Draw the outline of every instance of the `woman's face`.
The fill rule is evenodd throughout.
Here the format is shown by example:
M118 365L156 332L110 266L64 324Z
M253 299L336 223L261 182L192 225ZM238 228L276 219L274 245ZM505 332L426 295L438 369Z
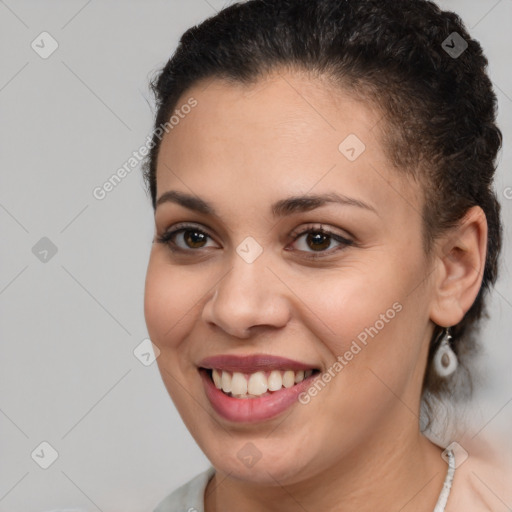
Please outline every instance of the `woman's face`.
M209 204L210 211L180 204L167 195L155 212L156 238L185 226L166 243L153 242L146 279L145 316L150 337L160 351L157 361L165 385L189 431L216 468L244 480L269 484L298 482L326 471L343 461L356 460L364 450L397 445L397 436L417 435L420 392L432 324L428 319L432 292L427 261L422 246L421 193L416 184L405 179L389 164L378 136L383 127L382 113L316 80L289 73L265 79L252 86L231 84L217 79L194 86L178 101L179 120L162 140L157 169L157 200L172 190ZM232 397L217 388L203 367L216 368L223 387L242 393L247 380L251 397ZM291 197L337 195L341 202L288 201ZM319 371L300 383L300 368ZM204 360L216 356L242 356L234 359ZM242 358L256 355L269 356L258 359Z

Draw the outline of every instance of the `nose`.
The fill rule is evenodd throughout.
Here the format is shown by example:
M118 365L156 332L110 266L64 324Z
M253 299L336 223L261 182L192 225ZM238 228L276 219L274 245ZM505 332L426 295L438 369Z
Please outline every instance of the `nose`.
M280 328L286 325L290 317L290 303L286 295L287 288L272 269L267 267L267 263L262 255L250 264L235 254L232 267L219 281L212 296L204 306L201 319L212 326L216 326L232 336L243 339L253 336L255 331L274 328Z

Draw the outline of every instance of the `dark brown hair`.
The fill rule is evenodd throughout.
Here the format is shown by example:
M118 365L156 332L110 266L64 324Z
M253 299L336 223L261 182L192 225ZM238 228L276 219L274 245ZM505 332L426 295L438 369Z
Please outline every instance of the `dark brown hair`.
M422 212L425 250L429 255L433 241L447 229L456 225L472 205L479 205L485 213L488 225L487 255L481 288L475 301L460 323L452 327L453 347L462 363L458 375L466 369L463 391L469 393L472 383L464 361L476 348L475 336L480 319L487 315L483 296L496 280L502 235L499 204L492 187L497 154L501 146L502 135L496 124L496 97L486 71L487 61L478 42L472 39L457 14L440 10L433 2L422 0L252 0L232 5L184 33L175 52L151 84L157 107L155 129L168 121L180 98L190 87L207 78L218 78L249 85L273 70L296 69L327 78L334 84L360 97L382 111L384 117L379 127L390 160L399 171L410 174L423 185L425 200ZM431 366L439 331L438 325L434 332L423 386L424 398L453 392L453 379L437 379ZM144 165L144 177L155 209L157 160L161 139L154 134L152 148ZM451 47L459 50L460 56L450 52Z

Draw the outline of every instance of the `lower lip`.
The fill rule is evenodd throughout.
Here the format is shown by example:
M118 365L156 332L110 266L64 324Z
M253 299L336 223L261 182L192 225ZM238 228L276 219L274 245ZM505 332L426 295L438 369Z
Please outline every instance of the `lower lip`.
M258 398L250 398L242 399L231 397L227 395L216 387L206 370L200 369L201 377L205 386L206 394L213 408L219 415L228 420L235 422L240 422L249 423L267 420L276 417L293 405L298 400L298 396L311 385L311 381L318 375L314 374L301 382L289 388L282 388L269 395Z

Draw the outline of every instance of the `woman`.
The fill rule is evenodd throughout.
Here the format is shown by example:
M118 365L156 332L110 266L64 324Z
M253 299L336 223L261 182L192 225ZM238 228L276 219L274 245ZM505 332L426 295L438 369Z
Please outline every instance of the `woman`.
M495 98L480 45L468 35L460 19L425 0L254 0L230 6L184 34L177 50L153 83L158 106L152 148L144 171L155 212L155 236L146 277L145 314L149 335L159 350L158 364L164 383L183 420L213 466L162 501L155 511L367 511L498 510L497 500L473 487L474 462L461 465L459 445L439 446L424 434L420 413L435 421L434 399L452 395L456 385L468 388L466 364L473 348L476 328L485 311L485 293L496 279L501 240L500 208L491 186L502 135L495 123Z

